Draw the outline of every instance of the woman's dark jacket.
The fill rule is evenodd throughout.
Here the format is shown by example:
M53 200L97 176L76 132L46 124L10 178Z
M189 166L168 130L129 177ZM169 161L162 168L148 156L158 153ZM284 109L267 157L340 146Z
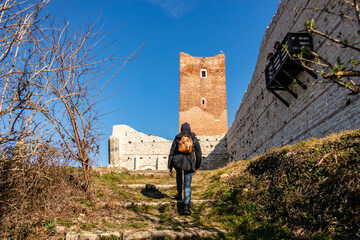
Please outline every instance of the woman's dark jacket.
M177 135L176 136L172 144L168 161L168 169L172 169L172 168L191 171L195 172L200 167L202 159L202 155L200 145L198 140L196 137L195 133L191 132L182 132ZM193 152L189 154L185 153L182 153L178 151L179 146L179 142L184 134L190 135L193 142L193 145L195 148Z

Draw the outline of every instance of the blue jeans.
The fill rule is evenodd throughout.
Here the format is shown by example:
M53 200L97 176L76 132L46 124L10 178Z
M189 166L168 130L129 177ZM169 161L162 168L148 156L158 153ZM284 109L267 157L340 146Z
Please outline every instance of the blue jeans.
M191 183L193 175L193 172L184 170L184 204L190 204L191 200ZM183 177L182 179L183 171L178 169L176 171L176 178L177 190L180 195L182 193Z

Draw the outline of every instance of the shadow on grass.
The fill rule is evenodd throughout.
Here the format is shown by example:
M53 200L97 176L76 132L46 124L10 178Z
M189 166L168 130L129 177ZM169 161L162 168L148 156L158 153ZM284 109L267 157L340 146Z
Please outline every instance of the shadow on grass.
M160 191L153 185L151 185L147 184L145 188L141 190L141 194L142 194L147 197L151 198L156 199L170 198L171 197L166 194L165 194Z

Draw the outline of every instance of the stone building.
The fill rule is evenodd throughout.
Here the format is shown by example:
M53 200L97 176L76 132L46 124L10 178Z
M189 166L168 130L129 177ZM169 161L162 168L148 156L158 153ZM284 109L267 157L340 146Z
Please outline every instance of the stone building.
M213 57L193 57L185 53L180 53L180 96L179 123L180 127L182 123L187 122L191 125L192 131L196 133L202 150L203 160L201 170L215 169L226 165L228 160L227 153L227 138L226 134L228 126L227 121L226 89L225 72L225 57L223 53ZM172 141L138 132L130 127L125 125L114 125L112 136L109 137L109 167L120 167L132 170L167 170L168 157Z
M118 167L125 168L129 170L167 170L168 157L172 141L159 137L142 133L137 131L126 125L114 125L112 136L109 137L109 167ZM226 165L228 159L227 156L227 144L226 133L213 136L197 136L199 140L202 151L203 159L201 170L217 169Z
M122 167L131 170L167 170L167 160L172 142L163 138L145 134L137 131L126 125L113 125L113 132L109 139L109 165L112 167Z
M225 54L220 54L213 57L193 57L186 53L180 52L180 86L179 109L179 129L184 122L188 122L191 126L193 132L200 136L211 136L225 133L228 131L227 114L226 84L225 71Z
M281 0L278 10L266 31L260 47L258 59L252 78L244 95L231 127L227 132L226 90L225 75L225 57L222 53L213 57L193 57L185 53L180 53L180 83L179 126L184 122L190 122L193 131L200 135L200 141L204 154L204 160L203 169L213 169L223 166L228 162L249 159L266 152L272 148L292 144L315 137L320 138L344 130L360 128L360 94L349 94L350 91L333 83L322 83L312 84L314 79L309 72L303 71L295 75L298 81L303 83L306 89L300 85L288 85L289 91L279 92L280 98L267 89L266 79L269 53L275 53L273 47L278 41L282 41L290 33L305 32L304 21L314 19L318 29L336 37L341 31L341 37L350 42L358 42L359 34L354 29L354 24L347 19L332 13L344 12L348 16L355 18L354 10L345 1L311 0ZM140 134L118 136L114 125L114 132L110 140L110 165L119 166L126 166L130 169L162 169L167 161L166 157L171 144L170 140L158 140L149 138L145 135L137 140L131 140L130 136ZM337 48L332 46L329 41L318 35L314 34L312 39L314 51L336 62L336 58L344 59L359 59L359 53L348 48ZM149 144L158 144L157 150L153 152L147 149ZM358 63L353 70L359 71L360 67ZM317 11L313 9L326 9L329 11ZM318 76L318 81L325 80ZM123 132L129 131L123 128Z

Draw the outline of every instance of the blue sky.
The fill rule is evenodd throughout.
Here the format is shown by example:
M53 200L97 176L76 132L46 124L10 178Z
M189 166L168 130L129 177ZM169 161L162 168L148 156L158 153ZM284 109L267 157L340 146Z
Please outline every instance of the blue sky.
M103 27L101 31L105 34L120 28L120 30L110 35L107 41L118 40L107 51L120 57L126 57L144 42L145 47L139 56L133 61L127 63L125 67L116 77L103 95L109 95L116 89L122 87L120 91L99 106L100 115L105 113L113 112L102 117L100 129L103 133L100 143L100 155L97 162L101 167L108 164L107 138L112 134L112 126L118 124L126 124L138 131L148 133L171 140L178 131L179 91L179 52L186 52L193 56L209 57L219 54L220 50L224 52L226 57L226 68L228 120L229 128L234 120L236 112L254 71L260 45L265 31L277 9L278 5L278 0L123 0L52 0L48 6L49 11L59 16L63 14L76 27L83 17L91 23L100 17L100 23Z

